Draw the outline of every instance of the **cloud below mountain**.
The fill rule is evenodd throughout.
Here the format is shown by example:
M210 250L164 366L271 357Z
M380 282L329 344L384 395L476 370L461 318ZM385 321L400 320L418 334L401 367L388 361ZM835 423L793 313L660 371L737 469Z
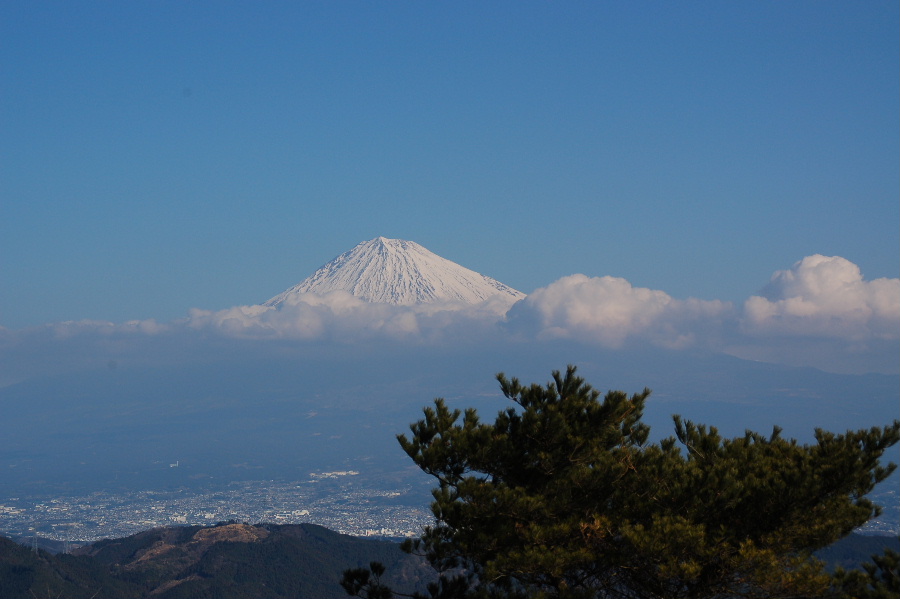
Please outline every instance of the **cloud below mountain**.
M502 319L510 303L503 297L494 297L476 304L457 302L436 302L424 304L400 305L368 302L343 291L332 291L324 294L308 293L294 293L276 307L263 305L240 306L218 311L192 310L185 324L190 329L213 331L225 336L244 338L272 338L317 341L325 340L348 343L368 339L403 340L417 342L442 342L462 333L471 334L493 328Z

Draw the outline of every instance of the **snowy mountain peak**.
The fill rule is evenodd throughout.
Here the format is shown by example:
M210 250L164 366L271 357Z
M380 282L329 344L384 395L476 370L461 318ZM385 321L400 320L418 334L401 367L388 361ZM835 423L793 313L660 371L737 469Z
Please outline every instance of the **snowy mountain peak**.
M278 306L294 294L305 293L324 293L341 290L371 302L405 305L450 301L476 304L494 296L506 298L511 303L523 298L524 294L504 284L436 255L417 243L405 240L378 237L361 243L320 268L312 275L295 286L265 302L265 306Z

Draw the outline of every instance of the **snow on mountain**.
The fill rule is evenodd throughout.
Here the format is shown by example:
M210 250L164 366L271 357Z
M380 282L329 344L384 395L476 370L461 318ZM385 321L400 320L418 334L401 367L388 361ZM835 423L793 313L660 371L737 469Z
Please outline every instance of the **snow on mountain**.
M508 299L511 305L526 295L496 280L468 269L435 254L415 242L379 237L360 244L321 267L312 275L295 286L265 302L265 306L278 306L294 294L307 293L325 294L332 291L341 290L371 302L405 305L451 301L475 304L496 296Z

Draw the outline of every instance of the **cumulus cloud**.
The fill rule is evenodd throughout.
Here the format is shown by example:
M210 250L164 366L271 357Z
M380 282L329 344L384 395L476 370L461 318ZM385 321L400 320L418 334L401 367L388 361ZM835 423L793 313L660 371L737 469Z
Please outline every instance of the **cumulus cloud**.
M745 333L754 336L799 336L842 339L855 342L870 339L900 339L900 279L880 279L865 281L857 265L841 257L829 257L816 254L795 263L791 269L776 272L760 295L751 297L745 302L741 327Z
M597 343L606 347L621 347L629 338L647 340L656 345L673 348L693 346L720 326L721 322L734 310L729 302L706 301L693 298L678 300L659 290L634 287L625 279L607 276L590 278L580 273L562 278L548 286L537 290L513 307L509 313L509 323L513 330L530 332L540 339L565 338Z
M722 351L743 358L801 366L810 366L838 372L898 372L897 357L900 352L900 279L864 280L857 265L843 258L812 255L796 263L791 269L776 272L760 294L747 299L739 310L726 301L674 298L663 291L635 287L623 278L570 275L534 292L509 310L507 328L518 335L537 340L568 339L610 348L650 345L674 349L701 348Z

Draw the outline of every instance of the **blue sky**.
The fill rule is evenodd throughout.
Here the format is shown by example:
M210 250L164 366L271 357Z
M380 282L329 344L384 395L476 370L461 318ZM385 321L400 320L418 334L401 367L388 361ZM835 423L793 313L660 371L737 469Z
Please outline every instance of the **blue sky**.
M186 3L182 2L2 3L0 10L0 325L10 330L67 320L176 319L194 308L212 310L265 301L357 243L380 235L415 240L436 253L529 293L567 275L612 276L677 297L740 303L766 285L773 273L813 254L842 257L860 267L865 279L896 278L900 269L898 4L872 1L715 3L355 2Z

